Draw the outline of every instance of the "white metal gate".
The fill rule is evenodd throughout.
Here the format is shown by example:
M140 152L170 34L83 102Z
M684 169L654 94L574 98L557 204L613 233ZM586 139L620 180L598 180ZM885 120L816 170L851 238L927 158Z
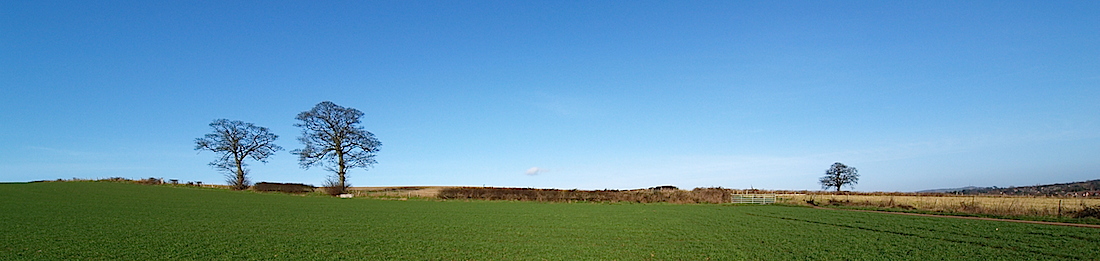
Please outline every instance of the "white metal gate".
M776 202L776 194L731 194L731 203L744 204L770 204Z

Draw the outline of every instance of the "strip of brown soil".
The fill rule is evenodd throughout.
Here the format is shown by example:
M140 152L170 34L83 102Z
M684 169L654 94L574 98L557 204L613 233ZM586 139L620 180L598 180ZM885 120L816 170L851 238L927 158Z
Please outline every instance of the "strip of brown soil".
M1022 223L1052 225L1067 226L1093 228L1100 229L1100 225L1056 222L1038 221L1004 219L977 217L962 216L940 215L913 213L900 212L878 211L868 210L846 209L828 208L816 206L812 207L816 209L837 210L878 213L883 213L914 216L935 217L949 218L966 219L977 220L998 221Z

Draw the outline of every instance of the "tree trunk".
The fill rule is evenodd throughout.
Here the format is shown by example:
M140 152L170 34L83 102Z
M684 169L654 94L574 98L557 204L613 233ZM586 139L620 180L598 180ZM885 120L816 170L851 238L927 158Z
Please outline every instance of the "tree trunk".
M338 188L341 193L345 192L346 186L345 180L346 168L345 166L346 164L343 153L337 149L338 163L338 184L339 188Z
M243 159L236 159L236 169L237 167L236 174L236 183L234 187L234 189L241 190L245 189L245 179L242 164Z

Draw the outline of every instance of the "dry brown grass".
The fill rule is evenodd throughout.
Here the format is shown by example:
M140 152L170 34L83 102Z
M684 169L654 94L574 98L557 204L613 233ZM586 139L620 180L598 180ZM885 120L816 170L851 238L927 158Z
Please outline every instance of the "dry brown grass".
M354 194L358 197L387 198L437 198L439 194L443 189L452 187L440 186L402 186L398 187L352 187L348 189L350 193Z
M1087 211L1100 205L1100 198L1068 198L1034 197L992 196L955 196L951 195L931 196L896 196L874 195L779 195L790 203L801 204L807 204L811 201L818 205L835 205L895 208L942 212L985 214L1015 216L1070 216Z

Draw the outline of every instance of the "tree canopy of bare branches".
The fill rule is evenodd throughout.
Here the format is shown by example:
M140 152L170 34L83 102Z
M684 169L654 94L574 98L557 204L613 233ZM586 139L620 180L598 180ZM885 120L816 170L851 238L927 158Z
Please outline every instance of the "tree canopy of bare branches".
M850 167L840 162L836 162L826 171L825 176L820 179L820 183L824 189L835 187L838 192L840 191L842 186L846 185L851 186L858 183L859 177L858 171L855 167Z
M343 193L349 185L345 180L349 169L358 167L365 168L377 163L375 157L381 144L372 133L360 126L360 118L365 114L357 109L343 107L328 101L323 101L308 111L301 112L296 118L300 122L294 125L303 128L302 136L297 139L304 145L301 149L292 150L292 153L299 156L300 167L307 169L313 166L320 165L335 173L335 180L329 180L327 186L333 189L332 194Z
M208 150L220 154L219 158L208 164L226 172L227 181L232 188L240 190L248 188L251 182L246 176L247 172L245 160L249 158L266 163L268 158L283 148L273 143L278 137L270 132L267 128L240 121L232 121L225 119L218 119L209 124L215 131L195 140L195 150Z

